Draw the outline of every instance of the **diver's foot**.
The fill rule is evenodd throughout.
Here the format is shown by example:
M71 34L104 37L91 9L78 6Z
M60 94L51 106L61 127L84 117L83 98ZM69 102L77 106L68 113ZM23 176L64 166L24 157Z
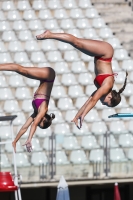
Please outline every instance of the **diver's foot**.
M51 32L48 30L45 31L45 32L41 34L36 36L37 40L40 40L49 39L50 37Z

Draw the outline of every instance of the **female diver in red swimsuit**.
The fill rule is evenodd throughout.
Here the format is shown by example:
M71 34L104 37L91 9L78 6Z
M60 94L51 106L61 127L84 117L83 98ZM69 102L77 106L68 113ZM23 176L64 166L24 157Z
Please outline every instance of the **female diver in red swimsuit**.
M12 144L14 148L15 152L16 150L16 144L19 139L27 130L30 125L31 125L29 136L25 144L23 145L26 145L28 151L30 152L32 147L31 144L31 140L36 130L37 126L38 126L43 129L44 129L48 128L51 124L53 119L55 118L54 114L47 114L49 101L55 77L55 72L52 68L48 67L41 68L33 67L24 67L20 65L11 63L7 63L9 64L0 64L0 71L14 71L28 78L39 80L40 82L39 86L34 95L34 101L33 99L32 104L34 111L34 113L30 116L26 122L22 127L16 137Z
M125 88L128 74L126 72L126 76L124 84L122 88L117 92L114 90L112 90L114 82L114 75L115 75L112 70L111 60L112 60L113 55L114 51L112 47L109 43L101 41L85 39L78 38L70 34L62 33L52 33L49 31L45 31L45 32L35 37L39 40L48 39L55 39L70 44L77 49L86 54L94 57L95 69L94 69L96 76L94 83L97 88L97 89L85 103L78 112L72 121L73 122L75 123L78 128L81 128L83 120L87 113L94 107L98 100L102 100L100 101L105 105L109 107L113 107L118 105L119 104L121 100L121 96L120 95L123 91ZM80 125L78 125L78 119L80 119Z

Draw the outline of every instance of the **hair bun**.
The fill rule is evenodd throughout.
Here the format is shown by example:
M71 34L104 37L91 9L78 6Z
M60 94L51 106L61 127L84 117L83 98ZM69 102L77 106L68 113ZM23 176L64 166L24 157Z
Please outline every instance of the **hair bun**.
M50 116L52 119L52 121L55 117L55 114L51 113Z

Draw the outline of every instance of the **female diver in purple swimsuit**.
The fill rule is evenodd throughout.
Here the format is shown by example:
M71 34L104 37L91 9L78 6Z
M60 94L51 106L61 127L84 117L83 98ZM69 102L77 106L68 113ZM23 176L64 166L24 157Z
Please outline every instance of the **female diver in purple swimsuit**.
M54 39L67 43L71 44L74 47L84 53L90 56L94 57L94 59L95 69L94 69L96 76L94 83L97 88L97 89L85 103L78 112L72 122L74 122L78 128L81 128L84 118L89 111L94 107L98 100L99 100L105 105L109 107L113 107L118 105L119 104L121 100L121 96L120 95L123 91L125 89L127 77L127 72L123 87L117 92L114 90L112 90L114 82L114 76L117 73L113 73L112 68L111 62L113 55L114 51L112 47L109 43L101 41L85 39L78 38L70 34L62 33L53 33L47 30L43 33L35 37L39 40L48 39ZM78 118L80 121L80 125L78 125Z
M28 151L30 152L32 147L31 144L31 140L36 130L37 126L38 126L43 129L45 129L49 127L51 125L52 121L55 117L55 115L53 114L48 115L47 113L50 96L52 89L55 77L55 72L52 68L48 67L39 68L35 67L24 67L20 65L11 63L7 63L9 64L0 64L0 71L13 71L24 76L28 78L35 79L40 81L40 84L34 95L34 100L32 101L32 105L34 109L34 113L30 116L26 122L22 127L16 137L12 144L14 148L15 152L16 150L16 144L19 139L27 130L30 125L31 125L29 136L25 144L23 145L26 145Z

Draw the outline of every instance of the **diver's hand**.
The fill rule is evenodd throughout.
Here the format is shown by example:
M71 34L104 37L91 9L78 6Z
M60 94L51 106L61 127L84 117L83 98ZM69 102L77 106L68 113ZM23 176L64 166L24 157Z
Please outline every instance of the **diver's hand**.
M81 116L77 118L76 116L71 122L74 122L78 129L81 129L84 118L85 117Z
M26 144L26 148L28 152L31 152L32 150L32 146L31 141L27 140L22 146L25 146Z

